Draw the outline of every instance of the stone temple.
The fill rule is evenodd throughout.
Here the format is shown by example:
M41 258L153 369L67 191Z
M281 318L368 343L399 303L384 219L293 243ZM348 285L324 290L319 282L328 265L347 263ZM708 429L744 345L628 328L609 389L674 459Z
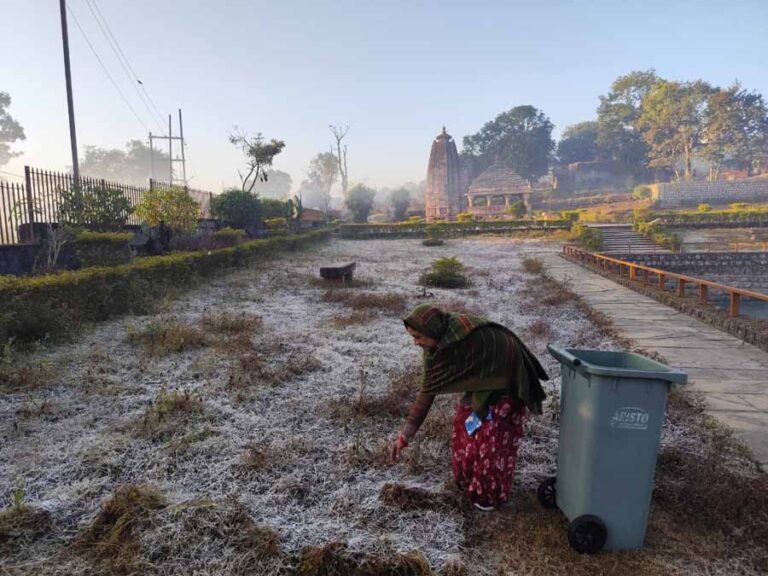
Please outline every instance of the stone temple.
M454 140L443 127L442 132L434 140L431 150L426 181L425 200L425 216L427 221L442 220L452 220L464 209L467 184L466 174L462 167Z

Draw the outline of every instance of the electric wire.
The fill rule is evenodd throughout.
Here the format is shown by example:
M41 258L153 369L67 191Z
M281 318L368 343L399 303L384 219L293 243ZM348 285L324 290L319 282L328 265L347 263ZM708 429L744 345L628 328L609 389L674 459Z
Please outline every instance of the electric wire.
M2 174L12 176L19 178L24 178L24 176L23 175L5 171L1 170L0 169L0 174Z
M141 125L145 128L147 132L151 132L151 130L141 118L136 111L130 102L126 97L114 79L92 44L78 20L70 5L67 5L67 10L72 17L86 42L107 76L120 96Z
M132 77L124 61L128 61L121 49L118 51L119 45L116 45L116 40L113 41L114 36L108 34L102 21L97 15L91 2L93 0L84 0L99 27L103 36L104 36L118 61L128 81L133 87L142 103L147 110L151 119L156 122L162 133L162 123L158 122L152 110L139 89L139 84L136 83L137 78Z
M85 0L92 4L104 24L109 35L112 39L136 82L144 94L154 110L156 117L159 121L160 125L164 125L164 121L163 116L158 109L145 87L143 82L138 78L138 74L134 70L113 33L106 18L103 15L98 5L97 0Z

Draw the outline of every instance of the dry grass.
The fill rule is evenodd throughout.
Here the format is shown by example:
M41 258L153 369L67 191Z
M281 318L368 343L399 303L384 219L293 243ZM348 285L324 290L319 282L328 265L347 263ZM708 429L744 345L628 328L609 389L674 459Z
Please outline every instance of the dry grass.
M180 455L187 452L196 444L204 441L216 435L216 432L207 427L201 429L177 438L172 439L168 446L169 451L176 455Z
M406 309L408 300L403 294L391 292L389 293L365 292L359 293L347 290L331 289L325 292L322 297L323 302L343 304L351 308L355 311L382 311L389 314L398 315L402 314Z
M147 355L151 357L161 357L204 346L206 341L204 332L196 327L181 323L175 320L161 321L153 322L139 332L130 326L128 330L128 342L142 347Z
M544 270L544 264L540 259L536 258L526 258L522 260L522 267L525 272L532 274L541 274Z
M337 329L342 330L348 327L352 326L365 324L373 320L374 316L370 310L356 310L354 311L340 314L334 317L331 322L332 326Z
M203 315L202 322L202 326L206 332L215 334L232 336L240 334L244 332L249 334L263 327L263 319L258 315L246 313L218 312L220 313L207 313Z
M387 483L382 488L379 495L379 499L388 505L396 507L404 511L427 510L433 510L444 511L459 508L460 501L456 493L446 492L434 492L416 487L409 487L395 483Z
M186 390L182 392L175 390L169 392L163 385L155 398L146 409L141 419L137 422L136 433L140 436L155 439L162 439L175 433L184 422L201 413L203 409L203 401L201 396L193 394Z
M328 280L315 276L308 276L307 279L308 284L315 287L337 290L369 289L375 286L374 280L365 278L354 278L350 280L342 282L334 280Z
M348 550L346 543L333 542L324 546L307 547L303 550L298 565L297 576L431 576L433 572L426 558L419 552L413 552L406 554L369 555L351 554Z
M55 412L55 405L51 400L47 399L37 400L30 395L24 402L22 406L17 411L17 416L24 419L28 419L53 416Z
M251 470L257 470L261 469L266 465L270 458L270 450L268 446L254 443L246 447L246 449L240 454L240 463L242 467Z
M230 370L227 382L227 388L235 394L236 400L242 402L248 399L250 391L259 386L277 386L305 376L324 368L323 363L310 353L295 351L290 353L283 363L277 366L267 361L264 353L252 351L240 355L235 366Z
M50 368L42 364L37 365L12 365L0 367L0 392L6 393L10 393L33 390L44 386L50 379Z
M552 327L549 322L543 319L537 319L524 329L526 333L530 338L547 339L551 337L553 332Z
M111 498L105 502L95 519L78 536L75 542L75 548L97 568L99 574L112 575L122 575L139 574L151 569L151 565L140 554L140 532L148 526L154 513L164 508L166 504L164 496L155 488L147 485L128 485L118 486Z
M20 541L29 541L39 537L50 531L52 527L51 515L45 510L20 503L0 512L0 545L10 542L17 546Z
M392 374L386 390L384 394L370 394L367 388L367 381L366 374L361 370L358 392L354 395L330 400L328 404L328 413L331 417L340 419L347 422L358 418L371 416L400 418L406 415L416 394L421 377L421 368L417 366L412 366L397 371Z

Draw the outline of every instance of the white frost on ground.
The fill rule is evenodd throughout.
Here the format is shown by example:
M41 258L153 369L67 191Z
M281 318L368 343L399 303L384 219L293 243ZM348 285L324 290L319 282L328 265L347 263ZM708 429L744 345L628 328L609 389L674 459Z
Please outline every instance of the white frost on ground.
M551 250L545 243L501 238L454 240L442 248L428 248L413 240L363 241L334 241L308 251L290 254L222 278L175 301L163 315L198 325L204 312L250 312L262 316L265 325L254 337L255 347L270 350L270 362L279 366L300 356L314 355L324 368L281 385L257 387L246 402L237 402L225 386L235 356L208 347L151 361L126 341L127 328L147 325L154 317L127 317L101 324L72 345L61 345L39 355L55 370L52 384L27 394L0 394L0 508L7 506L15 485L22 483L28 503L46 508L54 516L55 532L14 556L13 562L39 561L54 554L97 514L100 504L121 483L153 483L162 489L174 503L207 496L219 501L231 496L242 502L256 522L276 529L289 553L310 545L345 540L353 551L422 550L434 567L463 553L462 516L456 511L402 511L379 502L379 489L389 481L439 491L451 479L447 440L426 439L418 446L424 465L362 466L350 462L351 445L357 440L373 451L394 438L400 422L391 418L371 418L346 423L329 415L334 400L359 394L361 369L367 371L367 395L385 394L391 373L421 360L397 316L382 314L369 323L338 329L330 321L347 310L343 304L322 302L323 287L309 281L324 262L357 261L356 277L374 283L363 290L407 295L410 306L419 302L417 278L437 255L457 255L471 270L476 282L470 290L433 290L437 303L460 302L519 332L554 378L546 386L552 400L558 397L559 367L546 351L547 341L592 348L616 348L573 304L550 308L520 295L530 276L520 269L526 251ZM208 427L214 434L176 454L165 441L139 438L131 431L162 386L200 394L205 409L176 433L179 437ZM529 421L515 480L523 490L533 490L541 479L553 473L558 437L550 403L542 416ZM251 444L269 445L269 463L260 470L245 470L240 464L240 455ZM528 326L543 318L553 330L549 338L528 336ZM147 538L183 539L183 534L167 535L182 528L172 524L157 527ZM48 402L50 413L23 417L19 411ZM429 418L450 418L450 400L445 400ZM691 445L683 430L675 430L671 438Z

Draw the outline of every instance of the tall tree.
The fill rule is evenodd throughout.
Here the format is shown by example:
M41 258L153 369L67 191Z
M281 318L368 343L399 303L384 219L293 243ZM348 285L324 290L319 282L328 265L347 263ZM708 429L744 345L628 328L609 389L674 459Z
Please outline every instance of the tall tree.
M169 163L169 158L167 154L158 150L152 150L145 144L139 140L132 140L126 143L125 150L103 148L95 146L85 146L85 152L80 162L80 172L87 176L112 180L138 185L146 185L147 181L151 176L153 157L156 172L165 174Z
M24 140L26 137L23 128L20 123L13 118L7 110L11 104L11 99L10 94L0 91L0 166L7 164L11 159L20 155L21 153L12 151L10 145L17 141Z
M700 150L704 133L707 104L714 91L712 87L705 82L700 80L692 82L658 81L643 99L641 114L636 123L648 147L649 166L667 168L674 171L677 178L681 178L678 163L682 162L683 169L682 178L689 180L693 177L692 163L695 154Z
M558 159L561 164L569 164L577 162L588 162L597 160L598 156L598 147L597 142L598 126L597 121L586 121L566 128L563 133L557 148L557 153Z
M480 161L476 168L489 165L495 158L500 158L508 163L512 168L532 185L537 179L547 173L552 157L555 144L551 136L553 125L544 113L532 106L527 105L516 107L499 115L492 121L486 123L478 133L463 138L463 155Z
M243 191L252 192L257 181L268 182L267 168L271 167L274 159L285 147L284 141L273 139L267 142L260 132L255 137L250 137L247 133L235 128L234 132L230 134L229 139L230 143L241 149L246 158L246 165L247 171L243 173L238 171Z
M703 145L702 156L710 162L710 179L715 181L722 166L727 163L745 169L749 175L768 154L768 111L761 94L744 90L736 83L727 89L713 91L708 100L704 129L702 137Z
M349 130L348 126L342 127L344 128L331 125L329 127L333 135L336 142L336 157L341 180L342 192L345 198L346 198L348 190L348 178L347 155L347 146L345 143L342 148L342 142Z
M376 192L372 189L362 184L358 184L349 190L345 202L345 204L352 214L354 222L359 223L363 223L367 222L368 217L373 208Z
M292 185L292 179L289 173L279 170L269 169L265 171L265 181L258 180L254 186L252 192L262 198L272 198L286 201L289 197Z
M390 201L393 212L393 217L395 221L400 221L405 219L406 213L410 204L411 195L408 189L404 187L402 187L390 193Z
M314 183L319 195L320 204L324 213L328 213L331 201L331 190L339 175L339 165L338 160L333 152L323 152L318 154L311 160L308 173L309 179Z
M618 78L612 83L610 92L605 96L600 96L600 103L597 110L597 142L600 158L620 161L630 169L637 173L644 169L647 159L647 146L636 125L641 113L642 101L660 79L653 69L645 71L634 71Z

